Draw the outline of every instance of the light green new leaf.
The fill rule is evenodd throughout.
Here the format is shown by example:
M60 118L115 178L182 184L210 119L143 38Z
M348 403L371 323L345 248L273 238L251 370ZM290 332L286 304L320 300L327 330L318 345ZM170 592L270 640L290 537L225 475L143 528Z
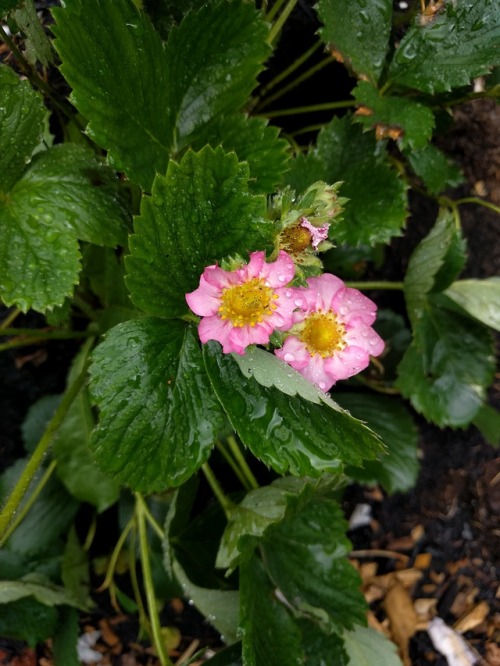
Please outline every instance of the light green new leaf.
M390 397L375 394L347 393L336 393L336 398L343 408L347 409L354 416L366 422L368 426L380 435L382 440L387 447L387 454L381 456L379 461L365 461L363 468L349 468L346 473L364 483L380 483L385 490L390 493L407 491L414 486L419 469L418 452L418 436L416 427L408 411L403 404Z
M330 124L320 132L316 148L304 158L298 158L292 163L290 172L284 176L286 181L296 192L301 192L318 179L327 182L343 181L340 193L349 199L340 222L335 221L330 230L330 237L337 244L346 243L350 245L383 243L400 234L406 218L406 186L388 163L388 156L384 144L376 141L373 133L364 133L359 125L351 122L351 115L346 115L342 119L334 118Z
M373 128L378 125L401 130L402 134L399 140L400 146L415 149L424 147L431 138L434 125L434 115L429 106L401 97L380 95L376 88L364 81L360 81L352 93L358 103L370 109L372 115L355 115L354 120L369 128Z
M87 606L81 604L68 590L61 586L53 584L48 578L39 574L27 574L20 579L11 581L7 580L0 581L0 604L6 604L23 598L32 596L38 601L46 605L51 606L59 605L63 604L87 610Z
M433 144L429 144L424 147L417 150L413 149L407 149L403 151L416 175L420 177L431 194L439 194L445 189L449 187L456 187L461 184L464 180L458 166Z
M192 144L193 149L200 151L207 142L214 147L221 145L226 152L234 151L240 161L248 162L250 173L249 187L251 192L267 194L274 192L276 187L280 183L284 173L288 169L289 156L287 152L289 145L287 141L278 138L279 131L276 127L268 126L266 121L260 118L250 118L242 114L236 114L227 116L218 116L201 131L197 133L196 139Z
M77 239L113 247L126 240L125 225L128 215L114 174L95 159L91 153L79 146L66 144L57 146L36 155L24 174L0 200L0 296L7 305L15 304L25 312L29 307L43 312L63 303L66 296L70 296L77 281L80 268L80 252Z
M179 164L170 161L166 178L158 175L155 180L151 197L143 196L140 216L135 219L135 234L130 241L131 253L126 262L128 274L127 281L133 302L147 312L158 316L171 317L182 315L188 311L185 294L197 288L204 268L229 255L238 253L245 257L253 250L264 248L272 227L262 221L266 213L266 198L262 195L251 195L248 190L248 164L240 163L234 153L226 154L220 147L215 150L208 146L198 153L188 151Z
M137 490L152 492L179 485L192 475L207 458L223 422L221 410L203 368L201 354L195 333L184 322L142 318L120 324L108 332L104 342L96 348L90 370L91 378L90 393L100 412L100 421L90 442L98 462L104 471L121 482Z
M360 587L359 576L347 557L351 545L345 534L348 527L338 502L317 492L309 485L298 495L288 497L288 505L284 519L269 526L259 544L265 566L271 579L294 612L316 621L326 631L339 631L365 622L366 606Z
M0 63L0 192L6 193L22 174L35 148L38 144L42 136L44 119L46 112L41 96L33 91L28 81L21 81L17 73L7 66Z
M238 362L230 355L221 354L219 343L208 343L204 348L204 356L209 376L215 391L224 408L231 423L243 442L253 454L280 474L290 473L299 476L309 475L317 478L324 472L338 473L345 462L360 466L363 459L372 459L383 449L380 440L363 424L352 417L326 398L319 404L297 396L291 396L274 387L264 387L250 376L242 373ZM290 368L290 375L295 376L296 372Z
M481 280L472 279L453 282L451 285L444 293L473 317L484 324L500 332L500 277L491 277Z
M375 84L378 79L384 65L391 30L392 18L392 4L391 0L331 0L320 0L317 6L318 16L325 25L320 31L322 39L341 53L344 59L352 68L357 75L365 75Z
M395 645L379 632L371 628L362 626L357 626L351 631L344 631L343 636L345 643L345 647L349 656L349 665L354 666L394 666L402 666L402 662L397 654L397 649Z
M61 70L73 89L72 99L79 110L90 122L88 130L93 139L108 151L111 162L145 190L150 191L156 173L165 173L169 159L190 142L191 135L216 116L240 110L255 85L256 77L270 52L265 40L267 28L250 3L238 2L210 4L188 14L179 27L171 29L168 45L164 45L146 13L138 11L131 0L117 0L110 3L97 0L68 0L63 8L54 10L56 39L55 46L62 60Z
M500 7L497 0L456 0L445 3L440 13L430 17L423 26L419 15L401 41L395 53L388 72L388 80L431 94L448 91L454 88L468 85L472 78L485 74L494 66L500 63L500 51L498 47L500 40Z
M430 421L442 427L446 426L459 427L467 426L477 415L486 397L486 389L493 380L495 369L493 341L488 330L470 319L444 309L439 299L433 299L428 304L415 332L419 341L418 348L414 341L408 349L398 369L399 377L396 384L404 397L408 398L415 410L423 414Z

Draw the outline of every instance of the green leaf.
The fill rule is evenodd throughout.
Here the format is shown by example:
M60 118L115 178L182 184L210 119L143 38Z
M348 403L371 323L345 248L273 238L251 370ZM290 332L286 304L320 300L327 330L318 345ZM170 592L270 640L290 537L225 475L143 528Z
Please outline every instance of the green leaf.
M7 193L23 172L42 136L46 111L41 96L33 91L28 81L21 81L18 75L8 66L0 64L0 96L2 103L0 107L0 192ZM0 16L6 11L2 12L2 6L0 3ZM0 202L4 197L0 196ZM19 3L15 2L13 6Z
M56 39L55 46L62 60L61 70L73 89L72 99L81 113L90 120L88 132L97 143L108 150L112 163L148 192L151 188L155 173L165 173L169 158L190 142L191 135L217 116L238 111L246 101L269 50L265 41L267 29L250 3L239 2L210 4L188 14L179 27L171 30L166 48L147 15L137 10L130 0L103 3L96 0L68 0L63 8L54 10Z
M265 197L250 195L248 189L248 165L239 162L234 153L227 154L219 147L215 151L208 146L199 153L188 152L179 164L170 161L166 178L158 175L155 180L151 197L142 197L141 216L135 219L135 234L130 240L131 253L126 262L128 274L127 282L134 303L149 313L159 316L173 317L185 314L188 310L184 294L197 288L201 274L205 267L228 255L238 253L244 256L251 250L263 248L272 227L261 221L266 214Z
M0 294L5 304L17 304L24 312L31 307L42 312L64 302L65 297L70 295L77 281L80 267L80 253L77 238L94 243L113 246L125 240L125 219L127 214L118 191L118 182L112 173L83 148L69 144L57 146L37 155L6 197L0 201L0 216L3 226L0 242Z
M381 456L379 461L365 461L363 468L348 468L347 473L356 479L364 483L380 483L388 493L401 492L407 491L413 487L416 481L419 469L418 452L418 434L414 423L409 413L403 404L389 397L375 394L343 393L335 396L343 408L347 409L354 417L364 420L372 430L381 436L382 440L387 447L387 454Z
M0 16L3 16L20 4L22 0L0 0Z
M483 404L473 420L473 423L478 429L489 444L496 447L500 447L500 412L487 404Z
M20 579L10 581L6 580L0 581L0 604L7 604L28 597L33 597L39 602L49 606L62 605L67 605L86 610L88 609L86 605L82 605L70 592L63 587L53 583L47 578L39 574L27 574Z
M300 192L317 180L328 182L344 181L340 193L349 199L344 211L342 219L330 228L330 237L338 244L346 242L351 245L364 244L386 243L394 236L400 235L406 216L406 185L389 166L385 145L376 141L373 133L364 133L359 125L351 122L351 116L347 115L340 119L335 117L330 124L319 133L317 146L306 158L296 159L285 179L290 186Z
M193 149L200 151L207 142L214 147L221 145L226 152L234 151L237 155L239 160L248 162L250 173L249 187L251 192L267 194L274 192L288 167L289 157L287 153L289 146L288 142L283 139L278 138L279 130L275 127L267 125L267 121L261 118L250 118L242 114L235 114L226 117L218 116L199 133L192 145Z
M423 26L419 15L401 41L395 53L388 72L388 80L432 94L448 91L455 88L468 85L472 78L488 73L491 67L500 63L498 44L500 37L500 9L496 0L456 0L444 5L441 12L432 17Z
M13 12L11 17L14 21L19 31L23 33L24 37L23 42L23 54L26 60L34 66L38 60L45 68L54 63L54 56L50 40L41 21L38 16L35 4L32 0L26 0L20 7Z
M290 473L299 476L308 475L317 477L326 472L338 473L342 467L342 463L361 464L362 460L374 458L381 449L381 444L377 437L361 423L342 410L325 395L321 403L311 402L299 396L289 396L277 388L261 386L249 373L243 374L238 361L232 355L222 355L219 344L211 342L204 346L204 357L209 376L215 391L225 410L231 423L243 442L253 454L280 474ZM288 367L290 375L299 381L294 370Z
M377 89L365 81L360 81L352 93L358 103L370 109L372 115L355 115L354 120L360 123L366 128L374 128L378 125L393 129L401 130L402 134L399 143L402 148L407 147L412 149L423 148L431 138L434 125L434 114L428 106L403 97L381 95Z
M41 398L31 405L21 427L22 435L25 449L29 454L34 451L50 420L53 416L61 400L61 395L46 395Z
M68 666L81 666L81 662L78 657L77 648L77 643L80 631L77 611L72 608L64 608L59 610L59 620L57 629L53 635L52 649L54 664Z
M371 628L362 626L357 626L351 631L344 631L343 636L345 643L345 647L349 656L349 664L353 666L382 666L402 666L402 662L397 654L397 649L395 645L379 632Z
M336 501L314 492L314 488L306 486L300 495L289 497L285 519L268 527L259 545L265 565L271 579L293 611L317 622L327 631L338 631L365 622L366 606L360 587L360 578L347 557L351 545L345 534L347 526L341 509Z
M242 647L240 641L220 651L214 656L207 661L211 666L243 666L242 661Z
M440 426L462 427L467 425L476 417L486 397L486 388L492 382L495 370L495 359L491 335L484 327L467 318L445 310L436 298L437 302L430 302L418 325L418 348L415 342L409 347L399 367L399 377L396 384L404 397L410 399L412 406L429 420Z
M284 517L287 506L287 497L299 494L307 483L313 485L317 488L321 482L312 483L311 481L292 477L278 478L270 485L250 491L236 507L232 510L229 522L223 535L217 556L216 567L221 568L233 568L237 565L240 554L244 549L244 543L240 549L240 538L244 536L261 537L269 525L280 521ZM326 486L331 490L344 484L344 476L337 477L329 478L322 483L323 493Z
M368 3L364 0L320 0L317 7L320 20L324 23L324 27L320 31L322 39L341 53L344 59L352 68L358 76L364 75L375 84L378 79L383 68L391 30L392 16L392 0L372 0Z
M431 143L419 149L403 150L415 174L421 178L429 192L436 195L440 194L444 190L449 187L456 187L463 183L464 179L458 166L439 149Z
M149 15L155 27L165 42L172 27L179 24L188 12L194 9L198 9L201 5L205 3L205 0L143 0L143 5L144 9Z
M451 285L444 293L474 318L486 325L500 332L500 277L491 277L481 280L472 279L453 282Z
M0 636L26 641L32 647L52 636L57 629L59 619L58 614L56 609L36 601L33 597L26 597L5 605L1 608L0 617Z
M242 564L240 570L240 623L242 638L242 653L244 666L254 666L286 664L303 664L303 651L300 631L290 612L277 596L275 586L269 578L262 562L255 556Z
M194 331L182 321L165 322L154 318L143 318L123 323L109 331L104 342L95 350L91 367L91 397L100 409L100 420L91 442L96 458L104 471L134 489L152 492L181 484L194 473L207 458L223 422L220 406L214 396L209 382L203 370L201 353Z
M456 232L454 218L451 212L443 209L440 213L434 226L427 236L417 246L410 257L406 274L404 280L404 291L408 314L415 336L418 332L419 323L423 316L428 304L428 294L434 289L437 275L444 265L448 253L452 245Z

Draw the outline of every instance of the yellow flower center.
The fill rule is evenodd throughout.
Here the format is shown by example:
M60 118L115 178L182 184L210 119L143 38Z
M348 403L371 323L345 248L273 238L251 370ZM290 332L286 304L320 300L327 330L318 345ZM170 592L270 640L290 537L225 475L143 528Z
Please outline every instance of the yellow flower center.
M227 288L222 292L221 301L221 305L218 311L223 320L229 320L235 327L254 326L258 323L262 322L264 318L272 314L277 306L273 301L278 298L278 294L274 293L273 289L265 285L263 280L259 278L255 278L245 283Z
M346 345L344 338L346 331L344 324L338 321L335 314L331 311L324 313L320 311L311 314L304 323L304 327L300 335L311 355L319 354L324 358L333 355L335 351L343 350Z
M300 225L296 225L284 229L280 235L280 247L289 253L293 255L299 254L311 245L311 239L312 237L310 231Z

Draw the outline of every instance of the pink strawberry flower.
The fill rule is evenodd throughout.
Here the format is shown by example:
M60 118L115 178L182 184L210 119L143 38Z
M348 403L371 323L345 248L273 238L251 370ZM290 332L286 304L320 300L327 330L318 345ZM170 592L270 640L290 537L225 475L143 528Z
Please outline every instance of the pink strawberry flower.
M294 290L286 287L295 275L294 262L286 252L280 251L277 260L266 264L264 252L252 252L248 264L233 271L226 271L215 265L206 267L200 279L200 285L196 290L186 295L187 303L193 312L202 317L198 330L200 339L204 344L209 340L217 340L222 344L224 353L235 352L242 355L250 344L267 344L274 330L288 330L293 324L292 314L296 306L290 296Z
M300 305L300 309L294 313L294 324L281 349L276 350L275 354L326 393L338 380L346 379L360 372L369 365L370 357L381 355L385 344L371 326L376 317L377 306L358 290L346 287L343 281L329 273L307 279L308 287L292 288L291 300Z
M317 227L311 224L307 218L303 217L301 220L300 226L308 230L311 235L311 239L310 243L313 248L317 251L320 243L328 239L328 232L330 225L329 223L324 224L323 226Z

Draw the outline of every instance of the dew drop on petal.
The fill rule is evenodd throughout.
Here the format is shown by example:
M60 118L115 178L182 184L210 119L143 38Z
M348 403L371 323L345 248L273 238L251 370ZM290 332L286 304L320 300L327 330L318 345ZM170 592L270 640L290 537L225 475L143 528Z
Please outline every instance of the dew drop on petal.
M344 306L341 306L339 309L339 313L342 315L346 315L348 312L348 308Z
M280 275L279 274L278 279L281 282L285 282L287 281L287 277L284 275Z
M318 385L321 390L325 390L327 386L327 384L325 382L321 381L317 383L319 384Z
M287 363L294 362L295 358L294 354L287 352L289 353L285 353L283 359L284 357L285 362L289 362Z
M301 299L296 299L294 302L295 305L299 307L302 306L303 302L303 300Z

